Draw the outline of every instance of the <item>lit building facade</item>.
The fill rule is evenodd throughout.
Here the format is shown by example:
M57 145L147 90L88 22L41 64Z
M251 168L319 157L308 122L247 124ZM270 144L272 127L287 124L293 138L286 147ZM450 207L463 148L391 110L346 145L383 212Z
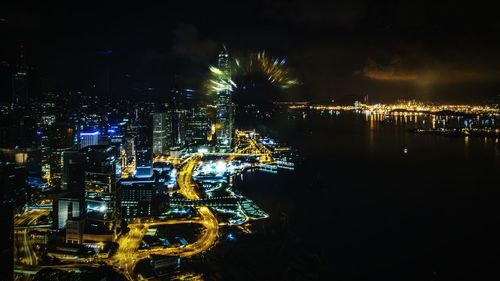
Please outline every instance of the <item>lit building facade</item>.
M89 219L102 221L107 224L112 222L117 219L116 204L116 193L117 183L121 175L121 163L119 155L115 146L88 146L83 150L84 156L85 178L85 198L86 212Z
M171 124L169 116L166 112L154 112L153 115L153 155L160 155L164 154L168 152L169 144L169 137L171 130Z
M218 124L217 139L217 145L219 149L224 150L228 150L231 148L234 131L234 116L235 110L231 95L231 89L229 88L224 89L224 90L217 92L217 100L216 104L217 108L217 120ZM230 67L230 60L229 55L225 47L219 55L218 60L218 67L223 71L229 73L229 77L231 72Z
M88 146L97 145L99 141L99 137L100 133L97 131L93 131L89 132L81 132L80 135L80 148L82 148L82 149Z
M82 235L84 231L85 219L83 218L69 218L66 222L66 238L65 240L67 244L82 244Z
M135 176L138 178L150 178L153 174L153 155L151 147L147 146L141 146L136 148L136 172Z
M210 124L206 113L206 109L202 106L195 108L190 108L189 115L187 119L186 134L186 142L191 146L203 145L207 142L207 138L210 128Z
M172 132L171 137L172 135L172 146L175 147L184 147L186 144L186 124L187 110L182 108L174 108L176 109L172 109Z
M146 185L136 185L122 186L120 190L121 197L120 201L122 217L126 218L139 217L148 217L153 215L153 199L155 192L155 188L150 184Z
M66 226L67 220L72 218L77 219L83 216L83 208L82 204L81 199L75 198L57 198L56 209L57 218L56 229L64 229Z

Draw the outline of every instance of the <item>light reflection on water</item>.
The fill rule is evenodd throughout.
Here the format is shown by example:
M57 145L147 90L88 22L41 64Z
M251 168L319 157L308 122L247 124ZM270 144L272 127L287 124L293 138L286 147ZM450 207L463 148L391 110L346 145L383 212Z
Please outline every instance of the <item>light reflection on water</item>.
M248 239L248 247L235 247L231 259L235 261L250 254L256 262L269 256L265 263L255 262L254 271L274 272L278 266L272 261L286 261L290 258L324 254L328 263L325 268L338 268L329 274L350 277L352 273L345 269L356 263L356 272L364 272L371 276L372 265L380 262L394 265L389 269L404 276L407 272L422 274L428 272L428 261L433 260L437 267L456 270L455 260L472 261L479 256L462 253L464 241L484 242L486 233L480 231L485 225L498 222L498 173L500 169L500 148L497 139L479 137L414 134L411 129L422 127L429 128L475 126L496 126L498 120L464 117L421 115L368 115L349 112L282 112L252 125L285 143L296 147L305 159L293 172L273 174L258 172L246 173L244 181L237 180L236 186L271 216L259 230L263 240L276 239L268 245L257 239ZM299 264L310 271L320 270L315 262ZM287 216L286 223L279 219ZM298 245L290 241L302 241Z

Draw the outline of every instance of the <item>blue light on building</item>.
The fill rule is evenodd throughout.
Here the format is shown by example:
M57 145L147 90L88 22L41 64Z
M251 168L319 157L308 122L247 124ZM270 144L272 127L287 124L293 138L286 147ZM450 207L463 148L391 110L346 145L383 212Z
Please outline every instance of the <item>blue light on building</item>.
M80 135L80 148L84 148L88 146L95 145L99 144L98 143L100 132L98 131L92 131L90 132L81 132Z

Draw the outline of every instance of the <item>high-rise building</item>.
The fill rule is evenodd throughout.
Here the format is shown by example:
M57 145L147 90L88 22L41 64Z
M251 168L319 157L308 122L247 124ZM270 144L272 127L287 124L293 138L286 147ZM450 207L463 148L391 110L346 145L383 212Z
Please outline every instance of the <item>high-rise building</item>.
M121 175L121 164L119 155L115 146L88 146L83 149L84 157L85 179L85 196L86 212L89 219L101 221L109 226L117 219L116 204L116 193L117 183Z
M20 163L20 165L12 162L0 162L0 188L2 189L0 194L3 196L5 202L12 202L17 209L22 209L27 202L28 198L27 187L27 177L28 179L27 169L24 162ZM16 158L20 155L16 154Z
M26 59L24 53L24 47L25 46L21 45L20 55L18 64L13 74L12 81L12 103L16 105L21 105L26 103L28 99L29 87L28 83L29 79L28 75L30 70L26 62Z
M132 170L134 169L135 161L135 137L129 135L124 138L124 143L123 148L125 155L124 168Z
M168 105L168 109L170 120L171 127L170 136L170 147L175 147L177 148L186 146L186 127L187 117L188 109L187 111L188 104L185 94L189 92L184 92L175 85L171 92L171 96Z
M66 243L71 244L80 244L83 242L82 235L84 231L85 222L85 218L68 218L66 222Z
M171 124L172 128L171 131L172 143L171 147L184 147L186 144L186 132L187 114L187 110L183 108L171 108Z
M140 146L136 148L136 172L135 176L138 178L150 178L153 174L153 156L151 147L147 146Z
M191 146L196 146L204 144L207 142L207 138L210 127L209 121L206 112L205 108L200 106L201 107L192 108L190 109L188 119L187 117L186 136L186 142Z
M58 198L54 207L56 217L54 220L54 226L58 229L63 229L66 227L66 223L68 219L80 219L83 215L83 206L81 198Z
M37 144L40 150L41 178L48 184L57 188L61 187L62 167L62 153L72 147L73 129L69 124L60 122L49 122L44 124L42 119L42 125L36 130Z
M84 148L88 146L90 146L97 145L99 141L99 135L100 135L99 131L91 131L87 132L81 132L80 135L80 148Z
M109 140L111 144L118 144L116 143L122 144L123 140L126 122L121 121L123 122L120 122L115 125L109 125L108 123L107 133Z
M153 197L155 192L155 188L150 184L146 184L142 185L136 185L122 186L120 191L121 195L121 201L120 199L122 217L128 218L135 217L148 217L153 215Z
M62 183L62 190L67 191L76 196L82 199L84 194L85 188L85 182L84 161L82 152L78 151L64 151L62 155L63 160Z
M217 93L217 100L216 104L217 110L217 121L219 124L219 128L217 132L217 145L220 150L230 150L234 133L234 113L235 109L232 100L230 87L226 87ZM231 72L230 59L226 48L224 47L222 51L218 57L218 66L220 70L228 74L230 80ZM229 84L227 80L222 84ZM228 79L227 77L222 79Z
M154 112L153 115L153 155L160 155L164 154L168 152L169 144L169 137L171 130L171 124L169 116L166 112Z

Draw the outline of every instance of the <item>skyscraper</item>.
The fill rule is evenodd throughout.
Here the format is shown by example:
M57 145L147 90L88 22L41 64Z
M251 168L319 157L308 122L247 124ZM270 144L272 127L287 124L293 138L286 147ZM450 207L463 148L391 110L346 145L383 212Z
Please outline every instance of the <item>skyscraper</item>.
M169 144L168 140L169 136L169 132L171 131L171 125L169 115L165 112L154 112L153 115L153 155L160 155L164 154L168 152Z
M22 44L20 47L20 53L19 62L13 74L12 81L12 103L18 105L26 103L28 99L29 87L28 82L29 68L26 62L24 51L24 47Z
M58 198L56 202L58 203L55 206L57 216L55 222L55 227L58 229L62 229L66 227L66 223L68 219L78 219L83 215L82 200L78 198Z
M58 188L61 187L61 180L63 167L62 154L67 150L71 148L72 144L73 129L69 124L58 122L56 122L49 125L45 125L41 128L37 130L37 135L39 138L39 144L41 155L41 165L42 178L50 185Z
M80 198L84 198L83 197L85 186L85 182L84 163L83 154L79 151L64 151L63 154L62 188L62 189L71 193Z
M151 147L147 146L140 146L136 148L136 175L134 175L138 178L150 178L153 174L153 157L151 149Z
M184 147L186 144L186 124L187 110L183 108L172 108L171 111L172 123L171 121L172 131L171 129L172 145L174 147Z
M172 147L184 147L186 144L186 126L187 108L188 104L185 98L185 93L176 86L171 90L171 95L170 100L168 106L169 106L168 110L171 124L170 145Z
M88 146L83 149L84 156L85 178L85 200L88 219L101 221L108 225L117 219L116 208L116 194L117 182L121 175L121 162L117 150L115 146Z
M127 135L124 139L124 143L123 148L125 152L125 167L128 168L133 169L135 164L135 137L130 135Z
M196 108L192 108L189 112L189 115L187 119L186 135L186 139L187 143L191 146L196 146L204 144L207 142L207 137L210 127L209 121L206 113L206 109L200 106Z
M27 181L28 175L26 166L26 162L19 165L13 162L6 162L0 161L0 186L1 190L0 194L2 197L1 199L5 202L10 202L14 203L14 207L18 209L22 209L27 202L28 198L27 187Z
M234 105L232 101L231 93L231 89L228 87L218 92L217 93L217 100L216 104L217 108L217 120L219 127L217 134L217 145L220 150L230 150L232 143L233 136L234 132ZM221 71L228 73L230 78L231 73L230 64L230 60L229 55L225 46L218 57L218 66Z

